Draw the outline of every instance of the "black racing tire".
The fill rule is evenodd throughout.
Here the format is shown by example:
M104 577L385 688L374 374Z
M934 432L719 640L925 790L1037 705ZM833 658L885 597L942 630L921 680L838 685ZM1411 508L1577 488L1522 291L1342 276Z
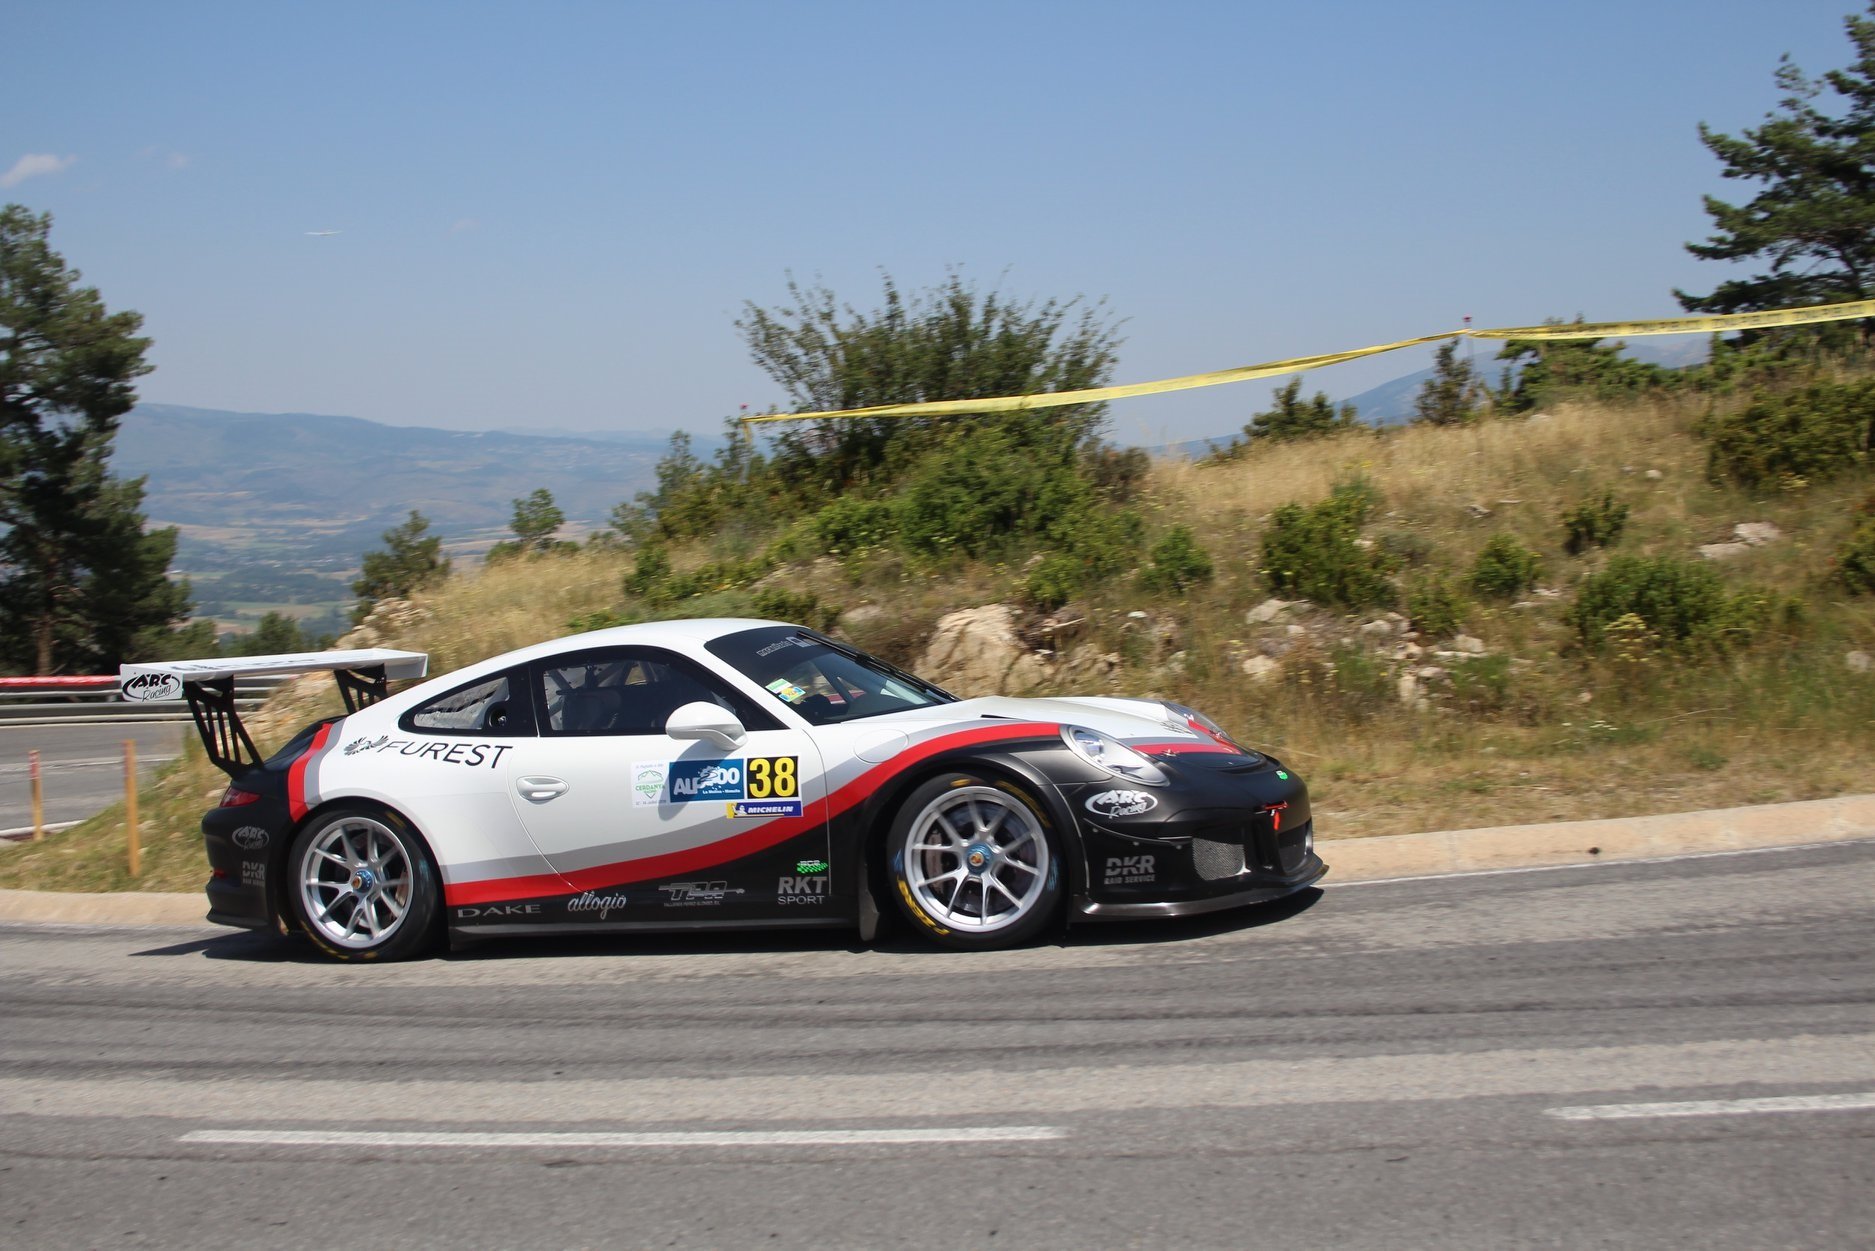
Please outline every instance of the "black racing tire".
M390 962L424 955L435 945L441 925L439 876L427 846L406 819L389 809L349 805L328 810L309 821L294 840L287 856L287 904L299 929L326 955L347 962Z
M1023 944L1042 932L1061 909L1065 891L1060 845L1045 809L1026 788L988 771L959 770L935 776L912 791L898 809L884 845L887 887L897 908L926 939L946 947L969 950L997 949Z

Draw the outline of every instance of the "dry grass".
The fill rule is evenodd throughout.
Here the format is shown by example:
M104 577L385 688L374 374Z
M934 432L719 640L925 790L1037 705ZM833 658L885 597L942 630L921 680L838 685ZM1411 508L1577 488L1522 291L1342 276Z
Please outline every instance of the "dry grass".
M571 618L615 606L620 600L620 580L631 564L625 553L606 549L589 549L553 558L510 561L472 571L412 600L417 618L400 626L395 642L431 653L431 673L447 672L498 653L565 635Z

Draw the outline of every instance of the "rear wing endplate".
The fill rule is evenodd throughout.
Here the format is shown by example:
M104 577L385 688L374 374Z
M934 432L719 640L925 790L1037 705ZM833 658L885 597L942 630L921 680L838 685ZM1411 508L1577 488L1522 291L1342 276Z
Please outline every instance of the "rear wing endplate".
M419 678L427 675L427 654L387 649L352 649L247 657L120 665L119 690L123 700L137 702L186 702L209 759L232 777L259 766L262 759L240 718L234 696L236 678L332 672L349 714L382 699L388 692L388 681Z

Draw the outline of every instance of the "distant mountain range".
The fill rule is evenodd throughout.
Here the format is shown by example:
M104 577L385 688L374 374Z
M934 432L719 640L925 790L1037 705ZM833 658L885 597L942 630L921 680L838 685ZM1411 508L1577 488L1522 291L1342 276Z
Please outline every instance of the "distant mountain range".
M123 419L112 464L119 476L147 475L145 512L153 524L180 527L179 569L193 573L244 566L260 559L280 569L349 570L414 508L457 550L474 550L507 533L514 499L545 486L575 528L601 527L612 508L654 483L654 466L668 446L668 436L652 432L583 437L390 426L348 416L246 413L142 403Z

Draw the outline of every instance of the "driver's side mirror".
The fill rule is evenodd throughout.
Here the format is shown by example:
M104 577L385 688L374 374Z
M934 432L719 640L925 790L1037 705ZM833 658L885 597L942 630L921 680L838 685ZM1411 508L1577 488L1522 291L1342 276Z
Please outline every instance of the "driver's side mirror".
M746 730L734 714L716 704L704 701L696 701L682 705L671 713L666 723L665 732L670 738L707 741L726 750L733 750L747 738Z

